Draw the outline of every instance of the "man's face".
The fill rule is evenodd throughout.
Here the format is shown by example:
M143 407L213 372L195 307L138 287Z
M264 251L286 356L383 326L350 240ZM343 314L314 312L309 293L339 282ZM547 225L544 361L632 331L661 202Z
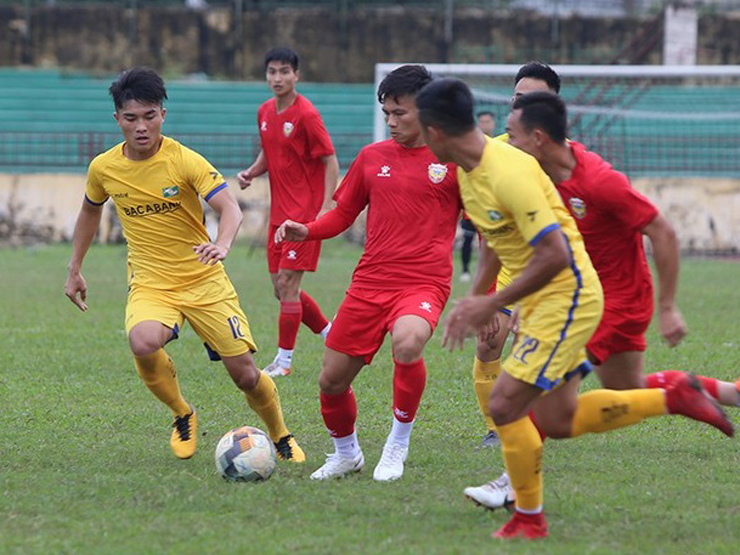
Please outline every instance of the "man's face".
M421 136L424 142L436 157L439 162L444 163L452 162L447 152L446 145L444 138L439 130L421 125Z
M494 117L489 114L481 114L477 120L479 129L484 133L489 136L493 136L495 128L495 122Z
M544 91L555 92L550 89L546 81L537 78L523 77L515 86L512 101L521 96L528 93L538 91Z
M418 113L415 102L415 98L411 95L406 95L396 98L386 96L383 101L383 105L382 109L385 116L385 120L390 132L391 138L398 143L405 146L413 145L419 141L421 134L421 126L418 117Z
M534 130L527 132L521 124L521 108L510 112L507 121L506 131L508 135L508 143L537 158L539 150L535 141Z
M151 157L158 151L161 139L161 131L166 111L161 105L156 104L142 103L135 100L129 100L113 114L123 133L127 148L127 154L129 158L142 160Z
M291 94L295 91L295 85L299 78L299 72L293 69L290 64L280 61L272 61L268 63L266 71L266 78L269 87L276 96L280 97Z

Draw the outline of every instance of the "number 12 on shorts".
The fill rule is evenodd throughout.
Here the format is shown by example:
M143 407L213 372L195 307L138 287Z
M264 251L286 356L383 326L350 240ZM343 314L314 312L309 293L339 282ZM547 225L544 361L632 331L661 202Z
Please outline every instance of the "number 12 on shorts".
M238 316L233 316L228 318L228 322L234 339L239 339L237 338L245 337L241 330L241 325Z
M523 335L522 343L517 347L512 356L513 359L519 360L522 364L527 364L526 357L531 353L537 350L539 345L539 341L535 338L531 337L527 335Z

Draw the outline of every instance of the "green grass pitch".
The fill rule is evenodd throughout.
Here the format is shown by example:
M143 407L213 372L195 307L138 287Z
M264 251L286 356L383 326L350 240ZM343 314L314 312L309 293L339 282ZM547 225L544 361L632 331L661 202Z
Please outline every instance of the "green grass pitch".
M354 384L359 406L358 434L366 456L366 470L346 480L318 484L307 479L332 448L319 413L317 378L322 357L322 343L303 326L299 336L293 375L278 380L286 421L308 454L307 465L280 464L273 478L262 484L229 484L216 475L212 453L221 434L238 425L261 425L219 364L209 362L198 338L188 329L168 349L177 365L184 395L199 409L199 448L187 462L175 459L169 450L170 413L145 389L135 373L122 327L125 298L125 248L93 246L82 269L89 286L89 313L81 314L62 294L70 245L0 250L0 553L254 553L346 554L599 553L737 553L740 548L740 446L715 430L681 418L655 418L628 429L565 441L548 441L544 449L545 507L552 536L537 545L517 541L501 545L488 536L506 520L504 512L486 513L463 499L462 489L495 478L503 467L500 452L475 450L484 430L471 387L472 341L463 352L444 352L439 329L427 348L428 385L417 420L405 476L398 483L376 484L371 475L390 425L392 363L387 343ZM740 267L734 262L690 259L683 262L680 303L691 332L679 349L667 349L651 328L647 370L678 368L734 381L740 373L740 341L738 337ZM259 345L258 364L265 365L275 353L278 305L269 286L263 249L250 254L246 245L237 245L226 262ZM341 301L360 251L338 239L325 244L318 273L306 277L304 285L330 316ZM465 293L456 280L453 298ZM594 388L597 380L590 376L583 388ZM739 426L738 412L729 409Z

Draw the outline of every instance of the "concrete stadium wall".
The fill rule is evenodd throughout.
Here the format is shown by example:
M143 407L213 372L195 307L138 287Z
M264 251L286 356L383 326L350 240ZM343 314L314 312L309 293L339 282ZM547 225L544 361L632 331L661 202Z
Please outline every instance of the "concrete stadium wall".
M262 56L269 48L279 44L291 45L302 54L304 79L320 82L372 82L374 63L399 61L434 62L460 61L454 52L495 50L497 59L465 59L498 63L523 63L527 56L547 57L548 63L573 63L578 54L589 53L591 63L662 63L661 29L655 27L659 17L591 18L572 16L556 20L527 11L498 13L477 9L457 9L454 15L452 44L446 43L444 10L403 7L370 7L338 12L327 8L299 9L280 8L269 11L248 11L238 16L230 8L212 8L204 11L149 7L143 1L135 11L116 6L44 5L31 8L27 19L23 7L0 6L0 66L58 67L111 74L129 66L145 64L159 69L166 77L203 72L213 77L243 80L263 79ZM740 19L731 15L707 14L699 19L697 64L740 64Z
M677 230L683 251L740 252L740 179L637 179L632 184L653 200ZM74 225L84 193L85 176L80 175L60 174L56 175L36 174L0 174L0 243L25 244L36 242L69 241L73 234ZM240 202L245 216L239 236L244 239L263 238L269 203L269 187L264 178L260 178L248 189L242 192L233 179L229 180L232 191ZM113 204L108 201L98 241L116 240L116 230L109 215ZM206 215L210 231L215 229L215 220Z

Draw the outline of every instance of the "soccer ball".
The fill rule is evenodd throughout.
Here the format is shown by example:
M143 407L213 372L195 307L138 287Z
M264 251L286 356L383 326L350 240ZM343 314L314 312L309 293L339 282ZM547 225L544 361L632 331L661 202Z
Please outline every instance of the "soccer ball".
M247 426L243 426L231 430L224 435L217 444L215 452L215 462L217 470L224 479L231 481L260 481L267 480L272 474L276 466L277 459L275 446L267 434L258 428Z

